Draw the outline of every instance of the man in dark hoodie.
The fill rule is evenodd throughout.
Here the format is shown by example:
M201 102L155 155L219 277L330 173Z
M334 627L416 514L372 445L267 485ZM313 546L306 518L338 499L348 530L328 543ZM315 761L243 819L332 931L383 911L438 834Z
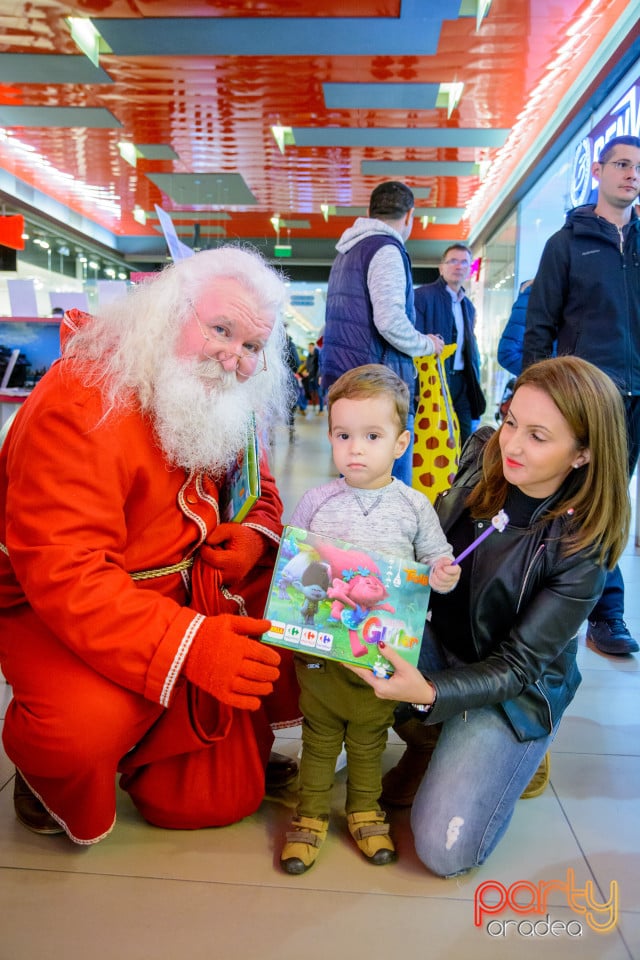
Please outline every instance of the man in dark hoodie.
M620 135L606 143L592 169L593 175L599 182L597 203L580 206L569 212L564 226L547 241L533 286L527 311L522 368L550 355L556 338L558 355L573 354L593 363L610 376L618 386L625 404L629 454L629 476L634 472L640 450L640 221L634 208L640 189L640 137ZM618 566L609 574L601 597L589 618L587 637L602 652L615 655L635 653L639 648L624 622L624 583Z

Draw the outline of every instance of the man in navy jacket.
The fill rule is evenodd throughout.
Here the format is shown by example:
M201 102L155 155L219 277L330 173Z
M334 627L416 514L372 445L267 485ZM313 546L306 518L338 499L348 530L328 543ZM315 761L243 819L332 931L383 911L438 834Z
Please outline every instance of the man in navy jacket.
M472 432L472 422L482 416L486 407L486 402L480 387L480 356L474 330L475 322L475 308L465 293L463 285L469 274L472 260L471 250L464 244L458 243L446 248L439 265L440 276L435 282L418 287L415 292L416 328L423 333L440 334L445 344L456 343L458 348L455 354L445 362L445 366L452 402L459 421L461 445Z
M634 209L640 188L640 137L622 136L609 140L591 171L599 182L597 203L580 206L568 212L564 226L547 241L533 286L527 311L522 368L551 354L553 342L557 339L557 354L573 354L592 362L612 378L622 393L625 406L629 453L629 476L634 472L640 451L640 222ZM624 622L624 582L618 566L608 576L602 596L590 616L587 637L602 652L615 655L634 654L639 648Z

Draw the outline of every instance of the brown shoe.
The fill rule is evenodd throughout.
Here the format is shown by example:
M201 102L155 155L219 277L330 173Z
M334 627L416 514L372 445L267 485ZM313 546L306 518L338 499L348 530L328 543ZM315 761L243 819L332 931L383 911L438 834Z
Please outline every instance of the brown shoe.
M407 747L398 764L383 776L381 802L387 806L398 807L408 807L412 805L416 793L422 781L440 734L441 724L426 725L415 718L393 727L395 731L406 743Z
M383 812L377 811L368 811L366 812L355 812L347 815L348 828L359 849L370 862L376 865L384 865L395 861L397 856L393 842L389 834L389 825Z
M294 817L291 824L292 828L286 835L286 842L281 853L280 864L284 871L293 875L300 875L311 867L315 861L328 832L328 817L316 818L301 816Z
M14 788L14 807L17 819L26 827L33 832L43 835L54 835L64 833L63 828L49 813L41 802L30 789L18 770L16 770Z

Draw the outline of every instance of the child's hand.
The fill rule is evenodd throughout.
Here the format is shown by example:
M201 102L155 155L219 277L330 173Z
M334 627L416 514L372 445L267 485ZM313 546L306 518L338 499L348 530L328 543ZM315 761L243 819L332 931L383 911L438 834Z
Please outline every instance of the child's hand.
M456 564L452 564L450 558L446 557L441 557L434 562L431 566L429 574L429 581L432 588L439 593L447 593L454 589L458 582L461 572L460 566Z

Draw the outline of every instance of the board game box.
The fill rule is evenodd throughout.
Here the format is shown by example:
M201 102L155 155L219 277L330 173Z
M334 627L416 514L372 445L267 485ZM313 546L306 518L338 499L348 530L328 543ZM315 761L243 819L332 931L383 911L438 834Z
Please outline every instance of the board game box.
M391 664L378 652L377 641L382 640L413 664L417 664L430 594L427 565L372 550L363 550L347 542L328 538L288 525L284 530L264 614L272 623L271 628L262 638L263 642L309 654L369 668L382 677L392 672Z

